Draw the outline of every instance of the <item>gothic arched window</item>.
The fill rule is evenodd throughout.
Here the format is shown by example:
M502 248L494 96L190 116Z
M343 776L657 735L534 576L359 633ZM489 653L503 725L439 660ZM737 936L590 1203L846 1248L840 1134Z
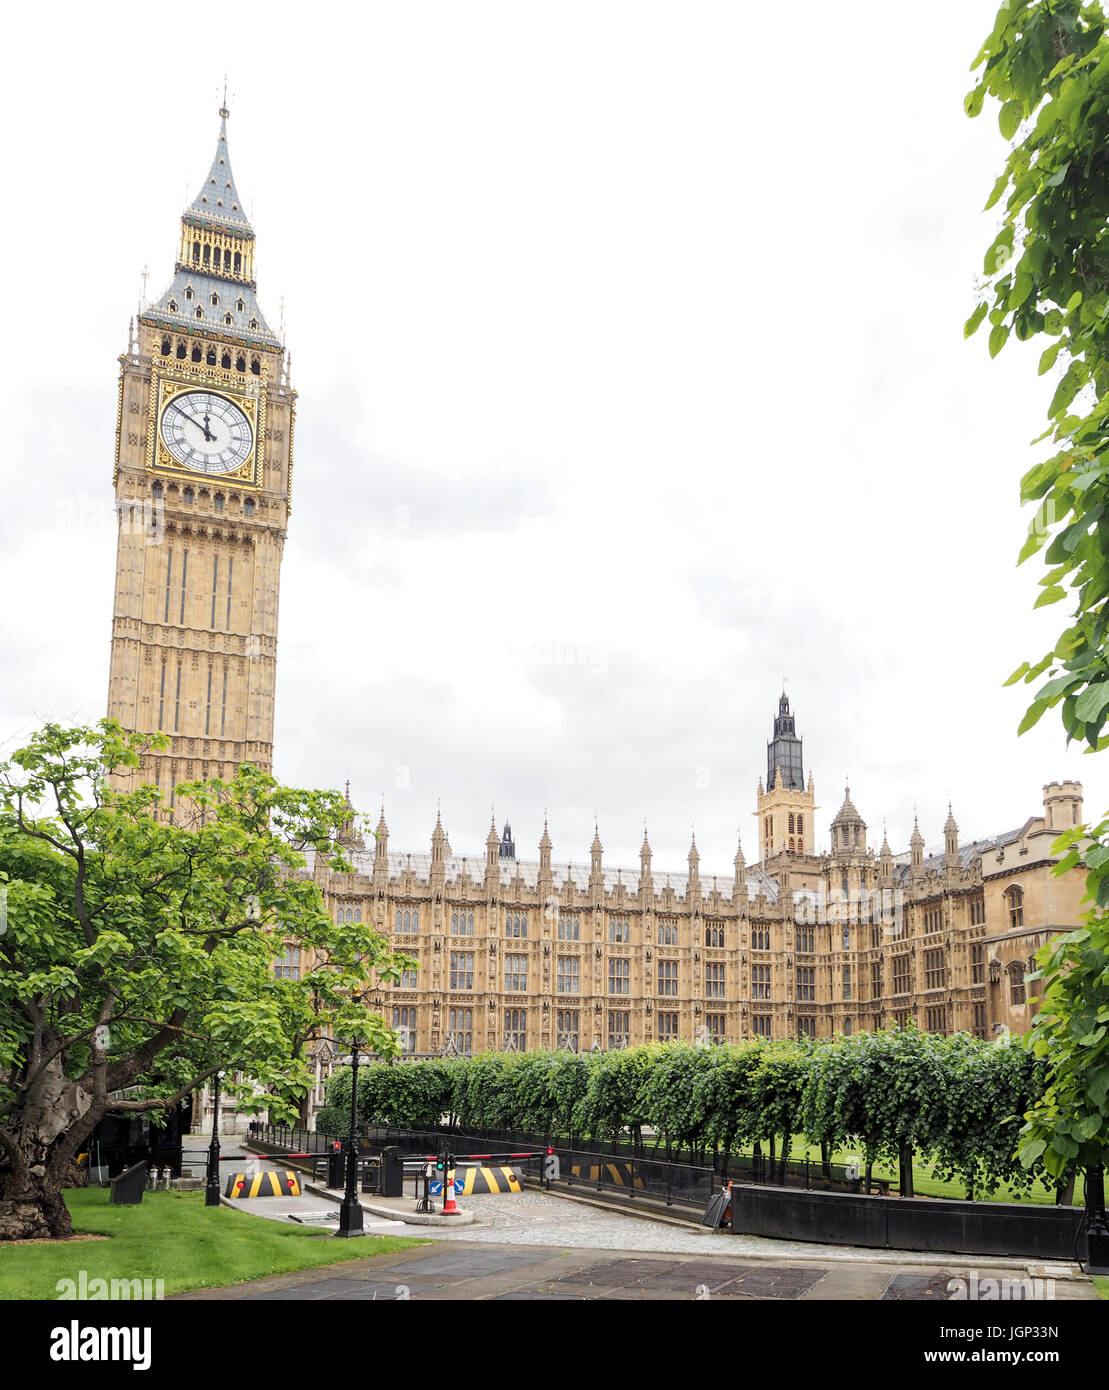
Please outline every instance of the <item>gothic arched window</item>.
M1008 908L1011 929L1016 929L1023 926L1023 901L1024 897L1023 890L1019 887L1014 885L1007 890L1005 894Z

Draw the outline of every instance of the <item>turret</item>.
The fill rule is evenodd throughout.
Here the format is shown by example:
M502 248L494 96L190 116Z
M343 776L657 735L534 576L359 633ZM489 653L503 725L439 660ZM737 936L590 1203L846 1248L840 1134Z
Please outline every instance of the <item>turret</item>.
M595 823L595 833L590 852L591 860L590 887L596 893L603 890L603 869L602 865L603 847L599 838L599 828Z
M954 819L951 805L949 802L949 811L944 826L945 843L944 862L945 869L950 870L957 869L960 864L960 858L958 840L958 826Z
M741 909L747 906L747 893L746 862L742 849L741 841L737 841L737 853L734 859L734 902Z
M855 854L866 855L866 825L851 799L850 789L848 785L845 789L845 797L842 805L831 825L832 851L837 856Z
M923 859L924 841L919 829L917 818L914 816L914 829L910 839L911 861L911 867L913 871L923 871Z
M1043 802L1046 827L1059 833L1083 823L1083 791L1081 782L1068 780L1046 784L1043 789Z

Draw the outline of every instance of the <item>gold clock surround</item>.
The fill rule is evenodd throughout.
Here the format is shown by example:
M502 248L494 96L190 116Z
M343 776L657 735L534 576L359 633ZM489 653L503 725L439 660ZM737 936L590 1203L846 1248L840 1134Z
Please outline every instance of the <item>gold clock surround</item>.
M261 486L260 443L264 437L264 390L260 380L257 391L244 392L241 376L199 364L181 364L169 371L155 369L152 373L148 418L146 471L170 474L196 482L198 478L207 477L209 482L235 483L241 487L257 489ZM217 475L201 474L178 463L161 439L161 423L163 412L176 396L199 388L216 392L234 403L247 416L253 436L250 454L239 468Z

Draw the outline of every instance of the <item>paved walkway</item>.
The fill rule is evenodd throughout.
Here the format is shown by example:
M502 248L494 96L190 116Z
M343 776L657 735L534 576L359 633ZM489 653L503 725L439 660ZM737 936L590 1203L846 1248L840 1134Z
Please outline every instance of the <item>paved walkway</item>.
M1050 1280L1054 1300L1098 1300L1092 1282L1071 1264L1037 1265L1019 1261L812 1245L711 1232L706 1229L637 1218L529 1190L521 1194L476 1196L465 1199L476 1220L470 1227L409 1227L407 1234L429 1237L429 1247L225 1288L179 1295L181 1300L550 1300L722 1300L825 1301L829 1300L944 1301L951 1297L953 1279ZM288 1219L283 1203L312 1203L315 1212L325 1211L328 1198L322 1193L315 1197L256 1199L235 1205L271 1219ZM363 1205L384 1216L412 1210L412 1197L364 1200ZM373 1217L367 1213L368 1240Z

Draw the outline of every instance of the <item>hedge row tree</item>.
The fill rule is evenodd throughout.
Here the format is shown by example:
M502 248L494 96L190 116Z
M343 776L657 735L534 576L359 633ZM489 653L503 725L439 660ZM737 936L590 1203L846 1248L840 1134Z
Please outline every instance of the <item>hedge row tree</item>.
M991 356L1010 338L1047 337L1039 372L1058 374L1047 409L1053 453L1024 474L1021 498L1039 504L1020 559L1043 551L1047 567L1036 606L1068 601L1072 616L1051 651L1033 664L1024 662L1009 680L1041 683L1020 728L1030 728L1048 708L1059 707L1066 736L1097 752L1109 745L1109 557L1101 533L1109 514L1109 35L1104 7L1081 0L1006 0L973 67L982 69L980 81L967 98L968 114L979 115L988 96L998 101L998 128L1012 147L986 207L1001 207L1002 226L986 256L983 298L965 327L970 334L989 317ZM1077 833L1069 835L1060 873L1087 863L1092 908L1084 929L1061 938L1039 953L1044 1001L1029 1036L1030 1046L1053 1068L1053 1080L1041 1103L1031 1109L1022 1131L1021 1156L1062 1177L1068 1164L1104 1165L1109 1153L1109 820L1090 833L1092 844L1080 858Z
M244 1110L268 1108L291 1120L311 1081L303 1049L322 1032L355 1037L382 1053L396 1048L395 1034L356 1001L372 976L396 978L398 963L372 928L332 923L313 880L297 875L310 848L343 869L331 839L349 813L338 793L283 788L271 777L245 765L231 782L194 782L180 785L177 824L160 814L158 789L146 786L123 796L109 791L108 776L115 768L135 768L146 747L166 747L165 738L127 735L112 721L91 729L47 725L0 767L0 1203L0 1239L69 1235L72 1228L61 1190L72 1159L105 1114L160 1116L220 1070L252 1078L240 1088L229 1082L224 1092L242 1094ZM289 943L325 963L296 982L274 979L274 962Z
M858 1143L867 1163L896 1160L907 1143L933 1162L937 1179L961 1178L969 1197L991 1195L1003 1181L1026 1192L1034 1178L1013 1156L1022 1115L1037 1099L1045 1083L1045 1070L1016 1039L987 1045L963 1033L947 1038L910 1028L893 1033L864 1033L819 1044L807 1061L801 1120L808 1137L836 1147Z
M754 1042L705 1049L682 1044L654 1044L607 1054L493 1053L447 1062L414 1062L368 1068L358 1107L364 1124L404 1122L402 1115L416 1113L403 1094L432 1095L444 1114L453 1106L464 1124L484 1128L528 1130L541 1137L585 1131L604 1141L635 1134L636 1126L650 1125L671 1146L720 1148L727 1154L740 1145L784 1139L777 1176L784 1174L792 1135L800 1133L829 1147L860 1143L868 1163L899 1158L908 1145L936 1164L939 1178L961 1176L970 1195L991 1195L1002 1181L1026 1191L1035 1177L1013 1158L1020 1116L1037 1102L1045 1083L1046 1067L1015 1039L989 1044L964 1034L947 1037L908 1029L818 1042ZM349 1114L349 1072L335 1076L317 1126L326 1133L346 1134Z

